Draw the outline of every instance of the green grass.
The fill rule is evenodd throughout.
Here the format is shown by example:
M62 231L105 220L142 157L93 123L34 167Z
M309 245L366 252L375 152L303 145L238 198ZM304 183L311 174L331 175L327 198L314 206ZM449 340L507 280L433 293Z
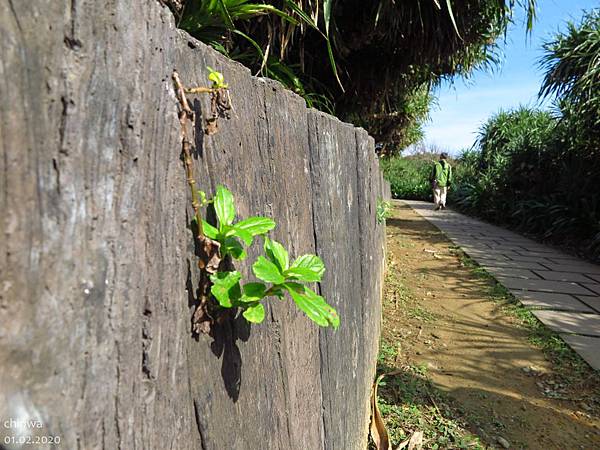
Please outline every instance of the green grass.
M420 321L429 323L435 321L438 317L438 316L423 308L417 305L413 305L412 307L406 310L406 315L411 318L420 320Z
M384 363L387 361L395 361L397 354L397 347L390 344L383 340L381 340L380 343L378 357L378 363Z
M426 365L411 365L403 368L400 373L383 378L379 385L379 392L378 403L394 448L409 437L416 431L421 431L424 435L424 449L484 449L478 438L466 429L466 422L461 412L451 406L452 402L448 397L434 387L428 377ZM396 357L389 344L384 344L380 353L378 372L383 373L393 370L388 364L393 365Z
M390 259L387 266L391 268L387 272L385 284L391 288L387 290L388 295L386 301L394 304L394 309L400 309L402 314L408 318L415 319L425 322L432 322L437 319L436 315L422 307L418 299L410 288L404 284L397 272L391 264ZM423 278L426 275L421 274Z
M399 239L396 244L397 247L402 248L415 248L416 246L414 243L403 239Z

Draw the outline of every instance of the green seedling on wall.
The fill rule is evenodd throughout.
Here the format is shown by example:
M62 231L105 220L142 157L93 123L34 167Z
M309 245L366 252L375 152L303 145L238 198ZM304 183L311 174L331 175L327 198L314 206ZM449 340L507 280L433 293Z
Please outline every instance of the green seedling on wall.
M377 201L376 210L376 219L378 224L382 224L385 223L385 220L391 217L391 205L389 201L383 201L380 197Z
M262 282L253 282L241 284L241 273L237 271L222 271L210 276L212 283L211 292L222 308L239 308L243 310L243 315L249 322L260 323L265 319L265 309L261 301L269 296L284 299L286 291L298 307L312 320L319 325L338 327L340 322L337 312L320 296L303 283L320 282L325 270L324 264L318 256L310 254L300 256L290 264L288 251L279 243L264 236L264 256L259 256L252 266L253 273ZM213 203L218 221L217 228L204 221L204 230L207 236L221 243L222 256L229 255L235 259L242 259L247 256L242 244L251 245L255 236L264 235L275 227L275 221L264 217L253 217L234 223L235 211L233 196L225 187L219 185Z
M222 73L215 70L208 66L207 65L207 69L209 70L208 80L212 82L212 88L215 89L227 89L229 84L225 83L224 77Z
M224 257L230 255L235 259L241 260L245 259L247 255L241 242L243 242L248 246L252 245L254 237L265 234L276 226L275 222L272 219L264 217L251 217L233 224L236 214L233 196L229 190L222 186L217 186L216 194L212 201L218 220L218 227L214 227L203 219L203 229L206 236L217 241L221 244L221 256Z

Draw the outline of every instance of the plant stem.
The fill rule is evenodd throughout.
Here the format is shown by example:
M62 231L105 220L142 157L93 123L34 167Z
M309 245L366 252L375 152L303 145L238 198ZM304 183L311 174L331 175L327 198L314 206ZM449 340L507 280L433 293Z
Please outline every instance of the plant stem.
M187 136L187 125L188 119L193 122L194 118L194 113L190 108L185 95L185 91L181 83L178 73L174 70L173 79L177 94L181 107L179 114L179 119L181 127L182 150L186 172L187 181L190 188L192 203L192 207L194 211L194 215L198 229L198 233L197 238L202 241L204 238L202 219L200 212L200 204L198 200L198 195L196 189L196 183L193 174L193 162L191 154L191 144Z
M193 94L208 93L213 93L217 91L218 89L207 87L197 87L193 88L189 88L185 89L185 93Z

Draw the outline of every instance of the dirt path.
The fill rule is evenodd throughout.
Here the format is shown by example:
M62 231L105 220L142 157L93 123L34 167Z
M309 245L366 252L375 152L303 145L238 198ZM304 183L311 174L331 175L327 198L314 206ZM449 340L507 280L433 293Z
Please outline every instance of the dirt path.
M538 449L600 449L599 375L583 365L560 365L550 362L545 353L530 342L531 332L518 317L510 313L498 302L492 300L495 283L474 273L473 269L439 231L405 205L395 206L392 218L387 220L388 244L388 273L385 291L384 318L380 372L394 370L412 368L412 377L424 377L432 390L448 400L440 407L427 389L417 383L413 395L406 390L406 385L414 382L405 378L397 385L401 391L394 394L389 385L383 394L388 405L425 397L422 407L431 408L443 416L455 415L463 428L477 435L483 444L478 448L499 447ZM446 439L437 428L431 432L426 448L474 448L466 441L463 446L451 435ZM389 407L384 405L384 412L402 428L403 409L393 410L398 417L394 419ZM434 419L423 412L423 427L445 420Z

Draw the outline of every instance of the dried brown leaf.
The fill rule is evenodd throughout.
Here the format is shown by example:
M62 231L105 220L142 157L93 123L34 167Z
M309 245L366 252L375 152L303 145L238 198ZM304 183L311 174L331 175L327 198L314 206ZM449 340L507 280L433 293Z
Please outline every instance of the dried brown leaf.
M205 236L199 237L200 243L200 257L198 263L199 268L209 274L215 274L218 270L221 261L220 250L220 243Z
M392 450L392 449L386 427L377 404L377 390L378 384L385 375L383 374L378 377L373 386L371 400L371 436L376 446L377 450Z
M209 135L213 135L217 133L218 129L218 123L217 118L210 118L206 120L205 134Z

